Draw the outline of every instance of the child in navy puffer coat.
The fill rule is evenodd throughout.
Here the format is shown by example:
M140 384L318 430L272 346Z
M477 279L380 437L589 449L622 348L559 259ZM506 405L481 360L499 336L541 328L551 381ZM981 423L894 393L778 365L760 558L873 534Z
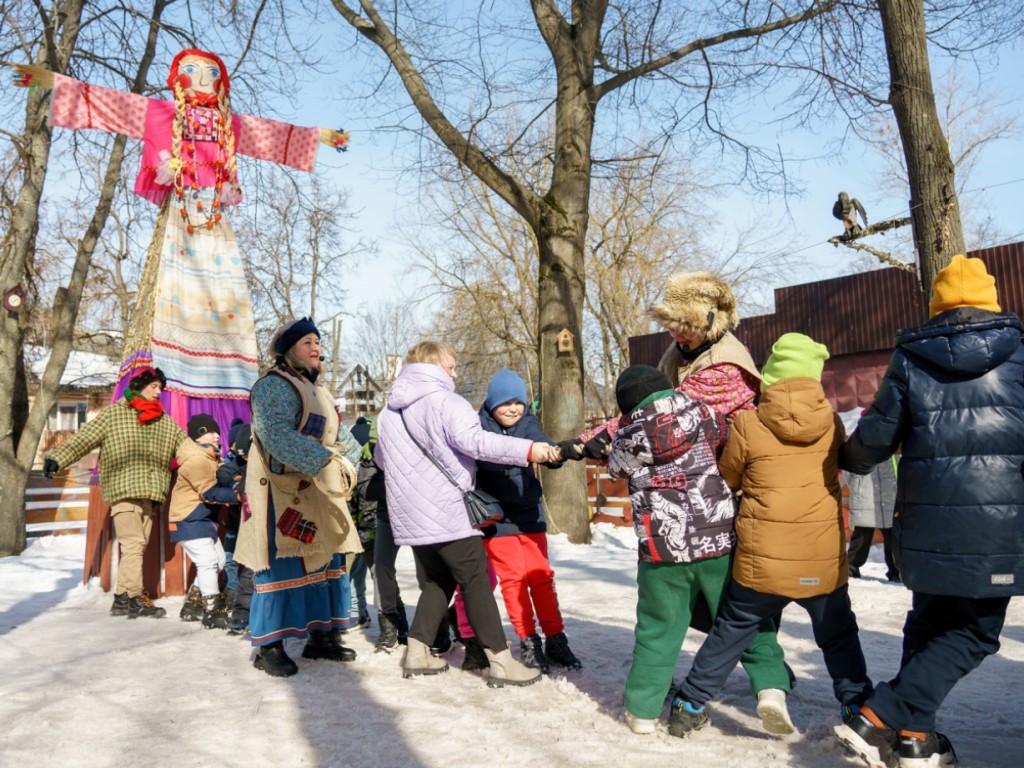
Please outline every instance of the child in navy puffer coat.
M521 467L477 461L477 487L499 499L505 516L495 524L483 529L485 550L498 579L509 618L520 641L521 661L546 673L550 662L578 671L583 666L568 645L554 583L554 574L548 559L547 526L542 503L542 489L531 465ZM527 439L536 442L551 442L542 431L536 417L526 412L528 400L525 381L510 369L501 369L494 374L489 383L487 396L479 413L481 424L486 431ZM465 638L468 658L473 653L472 638ZM543 649L537 630L538 622L546 639ZM545 465L556 469L561 463Z

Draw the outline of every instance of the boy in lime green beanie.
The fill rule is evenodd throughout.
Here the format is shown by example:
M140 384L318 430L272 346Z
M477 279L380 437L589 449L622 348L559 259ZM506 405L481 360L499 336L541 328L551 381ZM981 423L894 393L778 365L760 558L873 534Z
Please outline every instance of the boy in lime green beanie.
M762 372L762 393L756 410L742 412L736 418L718 465L722 477L733 491L743 491L735 524L736 544L731 578L713 627L676 694L672 725L680 732L702 728L710 722L703 705L716 696L763 620L781 612L792 601L808 611L816 644L822 650L844 717L850 717L872 693L848 592L848 570L838 476L838 454L845 437L844 427L826 399L820 381L828 352L825 346L800 333L786 333L777 340Z

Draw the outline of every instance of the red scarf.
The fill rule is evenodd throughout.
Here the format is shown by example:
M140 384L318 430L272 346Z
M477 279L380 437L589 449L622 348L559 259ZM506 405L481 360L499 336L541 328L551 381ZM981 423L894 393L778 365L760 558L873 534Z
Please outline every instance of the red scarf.
M125 399L129 405L138 411L138 423L143 424L153 421L159 418L163 415L164 411L162 404L159 400L153 401L147 400L142 397L136 392L130 389L126 389L125 394Z

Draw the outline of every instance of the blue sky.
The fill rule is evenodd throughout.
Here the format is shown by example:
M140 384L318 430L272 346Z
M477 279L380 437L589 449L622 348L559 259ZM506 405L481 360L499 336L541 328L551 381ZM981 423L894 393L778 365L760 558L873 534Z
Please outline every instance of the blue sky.
M306 117L309 121L348 128L353 134L351 150L341 156L322 149L317 165L337 183L350 189L352 209L360 212L356 227L379 244L381 254L371 263L363 263L347 277L351 310L412 291L422 276L411 276L406 266L410 250L397 231L395 223L415 213L420 193L413 172L400 177L401 158L395 155L395 137L378 131L358 114L334 115L325 123L322 117L322 105L331 104L334 87L327 81L307 84L308 95L300 119L313 112L312 104L318 105L316 116ZM908 215L907 201L879 193L877 179L885 169L877 152L853 139L841 157L807 162L789 168L805 189L804 196L766 200L739 189L717 205L723 226L722 238L729 239L731 231L756 218L778 224L794 238L800 266L784 277L785 284L796 284L848 273L852 254L825 242L842 230L829 211L841 188L863 201L872 222L891 217ZM970 182L980 192L962 196L961 207L986 205L1001 228L1024 240L1024 224L1019 213L1024 206L1024 139L1020 137L990 145ZM1024 103L1024 91L1019 74L1024 68L1024 51L1003 51L998 68L990 78L1000 100L1018 107ZM837 133L826 128L813 135L760 134L769 147L777 142L792 153L820 154ZM870 243L885 250L889 243L880 235ZM778 247L783 249L788 237L780 240Z
M356 233L377 242L380 256L354 264L344 280L349 293L347 306L321 310L325 317L339 310L353 313L366 306L412 293L424 277L409 270L410 248L398 232L397 222L417 219L421 192L415 172L400 172L414 163L416 148L366 117L360 103L352 96L370 81L369 65L354 56L370 55L383 62L383 54L366 44L341 54L340 75L301 77L295 106L283 105L275 117L303 124L348 128L352 133L351 151L340 155L322 146L317 169L333 184L348 190L351 210L357 213ZM788 165L790 173L806 189L802 197L764 199L740 188L720 200L716 207L721 225L720 240L729 241L736 230L755 220L783 230L777 248L785 248L792 240L800 265L784 277L787 285L836 276L849 271L852 255L825 242L842 229L829 213L837 192L842 189L864 201L871 221L908 214L906 200L880 194L877 181L884 167L878 154L853 139L841 157ZM991 190L961 197L962 208L985 205L1003 230L1024 240L1024 226L1020 214L1024 206L1024 137L989 146L971 182L971 188ZM1024 51L1002 50L998 67L989 79L1000 101L1024 114L1024 86L1019 75L1024 69ZM766 146L780 145L789 155L822 155L842 126L823 127L813 134L762 129L757 138ZM354 35L331 10L324 13L320 29L325 50L330 40L345 49ZM871 243L886 249L886 239L876 237ZM407 104L404 90L397 95Z

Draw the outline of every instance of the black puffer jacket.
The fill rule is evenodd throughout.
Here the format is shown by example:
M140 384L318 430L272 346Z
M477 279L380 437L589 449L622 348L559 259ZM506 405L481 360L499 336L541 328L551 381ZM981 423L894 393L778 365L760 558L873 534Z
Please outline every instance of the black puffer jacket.
M888 458L901 444L894 526L895 553L903 581L914 592L979 598L1024 594L1024 346L1022 342L1023 325L1015 315L962 307L939 314L919 328L899 332L892 360L872 405L841 452L840 467L861 475Z

